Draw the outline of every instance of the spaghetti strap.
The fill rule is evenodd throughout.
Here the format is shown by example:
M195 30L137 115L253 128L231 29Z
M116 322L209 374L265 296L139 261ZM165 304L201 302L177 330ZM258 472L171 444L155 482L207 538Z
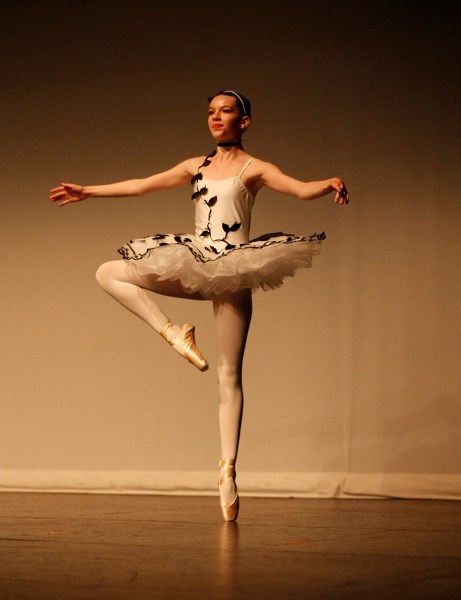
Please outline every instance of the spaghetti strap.
M252 162L253 158L250 158L245 164L238 175L239 179L241 177L244 172L251 162Z

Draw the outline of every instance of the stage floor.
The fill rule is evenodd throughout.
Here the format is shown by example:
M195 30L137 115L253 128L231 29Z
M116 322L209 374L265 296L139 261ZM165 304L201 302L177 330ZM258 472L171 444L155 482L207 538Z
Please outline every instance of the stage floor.
M238 524L221 522L217 498L203 497L4 493L0 495L0 600L125 600L177 599L264 600L349 598L354 599L417 599L458 600L461 596L461 503L453 501L290 499L242 498Z

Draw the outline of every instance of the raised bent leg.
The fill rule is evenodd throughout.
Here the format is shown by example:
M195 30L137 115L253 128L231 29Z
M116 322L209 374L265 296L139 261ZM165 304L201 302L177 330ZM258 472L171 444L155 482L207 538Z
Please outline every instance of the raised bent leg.
M183 290L178 281L160 281L153 275L144 275L140 274L123 260L106 262L97 270L96 277L98 282L104 290L125 307L144 321L165 338L173 347L177 351L201 370L205 370L207 366L205 361L196 348L193 336L193 328L187 324L182 327L171 324L168 318L160 309L146 290L174 297L204 300L200 294L189 294Z
M243 290L236 293L221 295L213 300L213 305L216 325L217 355L217 370L220 396L219 415L221 442L221 459L236 459L238 450L244 400L242 384L242 365L246 341L252 314L252 303L251 290ZM221 488L221 495L230 504L235 497L235 485L233 479L228 477L224 482Z

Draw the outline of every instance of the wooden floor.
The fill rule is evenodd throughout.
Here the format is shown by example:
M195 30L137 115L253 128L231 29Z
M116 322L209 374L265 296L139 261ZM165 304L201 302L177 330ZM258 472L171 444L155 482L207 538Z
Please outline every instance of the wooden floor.
M349 599L427 599L448 600L461 598L461 506L460 502L387 500L315 500L242 498L239 524L221 522L217 498L191 497L35 494L2 493L0 497L0 600L70 600L233 599L266 600L342 598Z

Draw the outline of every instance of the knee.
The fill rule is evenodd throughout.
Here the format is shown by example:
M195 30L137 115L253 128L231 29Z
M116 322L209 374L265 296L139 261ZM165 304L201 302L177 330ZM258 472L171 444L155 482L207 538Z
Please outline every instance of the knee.
M241 374L241 368L237 365L223 364L219 365L218 363L217 370L217 374L219 386L228 389L236 388L241 387L241 383L242 379Z
M104 289L106 288L110 280L113 279L113 275L110 261L101 265L97 270L95 275L96 279L100 286Z

